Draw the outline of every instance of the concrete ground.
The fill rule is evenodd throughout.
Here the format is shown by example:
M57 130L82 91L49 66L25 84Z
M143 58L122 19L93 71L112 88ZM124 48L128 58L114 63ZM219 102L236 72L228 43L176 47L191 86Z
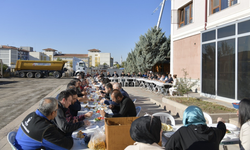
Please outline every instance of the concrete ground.
M30 78L16 78L0 79L0 120L1 120L0 124L0 128L2 128L17 117L26 110L31 107L40 100L56 88L61 85L63 85L67 84L70 80L70 78L65 78L57 79L50 77L46 78L42 78L38 79L34 78L28 79Z
M54 97L61 91L65 89L67 84L70 80L69 78L65 79L66 78L58 79L51 78L39 79L28 79L13 78L9 79L0 79L0 96L1 94L0 101L0 118L3 123L1 127L0 134L0 150L7 150L11 149L11 148L7 141L7 136L8 132L12 131L17 130L23 118L31 112L36 110L38 106L38 101L45 97L51 96ZM158 95L137 87L125 87L124 89L129 93L132 99L137 99L136 106L141 106L142 108L141 113L140 111L140 116L142 116L146 113L152 114L158 112L167 112L159 106L161 103L162 95ZM237 150L239 149L238 145L230 145L227 150ZM177 119L175 115L176 124L182 124L182 118L178 118ZM222 146L219 147L222 150Z

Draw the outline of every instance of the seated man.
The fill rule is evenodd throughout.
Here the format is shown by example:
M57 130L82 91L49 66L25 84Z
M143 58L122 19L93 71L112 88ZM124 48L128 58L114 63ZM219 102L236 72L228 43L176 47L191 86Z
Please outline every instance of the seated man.
M167 79L166 83L172 83L173 82L173 78L172 78L171 74L168 74L168 81Z
M94 112L89 112L85 114L78 116L77 115L78 111L82 110L81 109L81 105L79 101L77 99L77 94L75 90L73 89L69 89L66 91L69 91L72 95L72 102L65 114L67 122L75 123L79 121L83 121L86 117L91 117L93 113Z
M110 72L107 72L106 78L107 77L111 77Z
M112 76L113 77L119 77L119 76L116 72L115 70L114 73Z
M71 133L84 125L88 126L90 124L89 121L84 120L83 122L81 121L74 123L68 123L66 119L66 114L67 108L71 105L72 97L71 93L67 91L63 91L59 94L58 101L58 108L57 115L53 121L58 128L66 134L69 135L73 134Z
M113 115L107 114L106 114L104 110L101 110L100 113L103 117L135 117L136 115L136 111L135 106L131 99L127 97L124 97L119 90L115 89L115 91L114 89L111 95L112 100L117 103L121 105L120 106L110 105L109 108L112 109L116 108L117 109L116 107L119 107L119 113L114 113Z
M73 116L77 116L79 110L80 112L81 108L81 105L77 98L78 98L76 91L73 89L67 89L67 91L69 91L71 93L72 97L72 103L69 107L71 115Z
M125 71L122 71L121 76L121 77L125 77L126 76L124 72Z
M137 77L142 77L142 75L140 71L137 75Z
M120 86L122 85L116 82L113 84L113 89L116 89L120 91L123 96L130 98L128 93Z
M146 71L142 76L143 78L147 78L148 77Z
M129 71L126 76L129 77L131 77L131 75Z
M71 149L73 145L73 140L71 136L67 136L50 121L52 120L56 117L58 108L58 103L56 99L54 98L49 97L41 100L39 104L39 108L34 112L30 113L22 122L21 125L18 130L15 139L14 146L19 150L29 150L42 149L40 148L47 149L53 149L62 150Z

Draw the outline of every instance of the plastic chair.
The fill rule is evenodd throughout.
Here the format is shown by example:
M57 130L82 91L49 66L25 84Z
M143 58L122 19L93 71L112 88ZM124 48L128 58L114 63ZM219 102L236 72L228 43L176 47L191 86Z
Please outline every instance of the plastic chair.
M140 113L141 109L140 105L139 107L138 105L136 108L136 117L138 117Z
M134 104L135 104L135 103L137 99L134 99L132 100Z
M171 115L167 113L159 112L160 113L155 113L151 116L159 116L162 123L167 123L167 120L170 119L172 127L173 126L175 126L175 121L172 115Z
M212 124L212 119L210 115L204 112L203 112L205 119L209 120L208 121L208 124Z
M13 145L15 140L15 137L17 132L15 131L11 131L13 132L9 132L7 136L7 140L10 145L11 145L12 149L13 150L17 150L17 148Z

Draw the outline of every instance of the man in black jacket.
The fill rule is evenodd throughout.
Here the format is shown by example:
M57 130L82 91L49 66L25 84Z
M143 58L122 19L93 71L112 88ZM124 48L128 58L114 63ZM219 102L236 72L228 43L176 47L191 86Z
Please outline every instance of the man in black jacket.
M112 101L117 103L121 105L120 106L118 105L112 105L112 103L109 107L109 108L114 109L118 109L120 110L119 113L114 113L113 115L107 114L106 114L104 110L101 110L100 113L103 117L135 117L136 115L136 111L135 106L131 99L127 97L124 97L119 90L115 89L115 91L114 89L111 95ZM118 107L120 108L117 108Z
M67 122L66 117L66 112L69 106L71 105L72 97L71 93L68 91L63 91L59 94L58 101L58 108L57 115L53 121L55 121L54 122L60 130L69 135L71 135L73 131L74 131L83 126L84 125L88 126L89 124L90 126L90 122L86 120L74 123L71 123Z
M56 99L54 98L49 97L41 100L39 104L39 109L38 109L34 112L30 113L22 122L21 125L18 130L15 139L14 145L18 150L37 149L55 149L60 150L71 149L73 145L73 140L71 136L67 136L50 121L53 120L57 114L58 107L58 103Z

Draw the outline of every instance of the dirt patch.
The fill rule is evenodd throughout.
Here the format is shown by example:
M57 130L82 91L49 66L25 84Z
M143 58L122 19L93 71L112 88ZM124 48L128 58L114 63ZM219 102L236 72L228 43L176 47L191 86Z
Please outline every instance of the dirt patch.
M199 107L205 112L212 113L210 114L215 113L235 113L238 111L235 109L229 108L215 103L203 101L203 100L195 98L177 97L168 97L168 99L172 100L177 102L188 106L193 105L195 105Z

